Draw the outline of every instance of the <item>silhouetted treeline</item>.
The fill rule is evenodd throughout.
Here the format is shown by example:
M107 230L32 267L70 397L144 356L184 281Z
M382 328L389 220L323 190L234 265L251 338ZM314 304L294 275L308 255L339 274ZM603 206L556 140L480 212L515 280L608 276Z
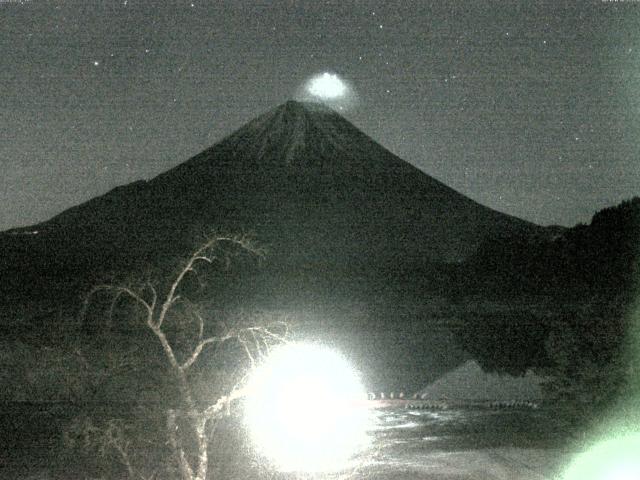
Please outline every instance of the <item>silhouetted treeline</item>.
M636 197L617 206L602 210L594 215L589 225L580 224L568 229L550 227L546 236L507 236L486 241L472 257L462 267L457 289L466 293L475 292L498 296L527 294L536 295L550 295L555 297L576 299L597 296L613 297L625 292L631 292L638 273L638 253L640 249L640 198Z

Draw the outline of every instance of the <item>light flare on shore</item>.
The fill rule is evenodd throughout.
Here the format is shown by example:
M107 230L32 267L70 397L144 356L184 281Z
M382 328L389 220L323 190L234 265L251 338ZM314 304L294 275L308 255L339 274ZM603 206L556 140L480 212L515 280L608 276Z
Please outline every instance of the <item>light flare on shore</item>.
M347 465L351 457L367 446L369 442L370 415L366 403L366 392L362 385L358 374L341 355L334 351L317 345L297 343L283 346L274 351L260 367L255 370L249 382L249 394L245 404L245 418L256 448L282 471L299 471L314 472L339 470Z

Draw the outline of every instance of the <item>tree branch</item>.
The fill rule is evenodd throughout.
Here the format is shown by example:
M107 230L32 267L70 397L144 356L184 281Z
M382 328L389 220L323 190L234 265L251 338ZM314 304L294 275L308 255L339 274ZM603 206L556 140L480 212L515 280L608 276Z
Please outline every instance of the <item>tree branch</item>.
M241 334L238 335L238 340L241 345L245 351L248 358L249 358L252 368L255 368L256 364L256 363L255 359L250 350L248 346L247 341L243 338Z
M195 264L201 261L211 264L218 257L214 255L207 255L206 252L211 251L218 243L228 242L234 244L251 253L259 257L264 256L264 251L253 244L248 236L221 236L217 235L209 239L190 256L185 265L180 271L171 285L169 291L161 308L156 324L158 328L162 326L168 312L179 297L175 294L188 272L194 271Z
M157 291L154 285L149 281L145 282L145 287L150 291L152 295L152 299L150 305L151 311L155 311L157 300Z
M210 337L199 342L188 359L180 365L180 369L184 371L190 367L197 359L206 345L213 343L222 343L231 338L232 338L232 335L228 335L223 337Z
M153 309L150 304L146 301L138 294L129 287L101 284L92 288L86 296L81 313L81 319L85 318L87 309L91 299L97 292L103 291L115 293L116 299L123 295L127 295L137 303L144 307L147 312L148 318L151 318L153 314Z
M224 409L228 408L232 401L242 398L247 394L246 388L235 388L235 386L229 395L220 397L216 402L205 409L203 413L203 417L208 421L217 418L220 412Z

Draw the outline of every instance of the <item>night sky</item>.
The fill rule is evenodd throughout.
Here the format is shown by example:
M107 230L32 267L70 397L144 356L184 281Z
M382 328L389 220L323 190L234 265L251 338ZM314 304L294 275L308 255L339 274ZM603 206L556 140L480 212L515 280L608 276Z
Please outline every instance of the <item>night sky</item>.
M0 0L0 229L36 223L119 185L159 174L218 141L255 116L295 96L310 77L325 72L335 73L351 85L353 92L342 113L359 128L405 160L480 203L537 223L570 225L588 221L594 212L640 193L640 1L513 2L447 1L317 1L297 2L86 0L78 1Z

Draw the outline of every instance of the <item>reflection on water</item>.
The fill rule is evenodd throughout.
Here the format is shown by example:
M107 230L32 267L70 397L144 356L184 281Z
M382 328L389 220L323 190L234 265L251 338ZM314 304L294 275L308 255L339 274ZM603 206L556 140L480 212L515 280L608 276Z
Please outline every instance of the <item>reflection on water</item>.
M374 421L370 434L372 438L372 448L359 459L364 463L383 463L387 464L410 463L418 459L426 453L460 451L507 447L524 448L548 448L560 445L563 441L565 430L562 423L551 410L539 409L498 410L480 409L454 409L442 411L410 410L399 408L373 411Z

